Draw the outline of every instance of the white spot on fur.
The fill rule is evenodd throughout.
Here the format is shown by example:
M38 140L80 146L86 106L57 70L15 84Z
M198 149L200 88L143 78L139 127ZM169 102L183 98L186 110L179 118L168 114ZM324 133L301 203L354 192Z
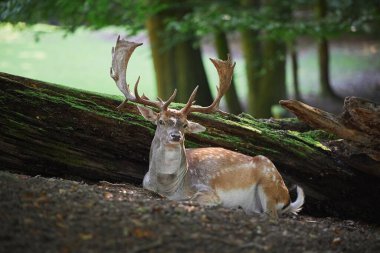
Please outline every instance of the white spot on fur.
M266 174L270 174L271 172L271 171L270 167L265 167L264 171Z

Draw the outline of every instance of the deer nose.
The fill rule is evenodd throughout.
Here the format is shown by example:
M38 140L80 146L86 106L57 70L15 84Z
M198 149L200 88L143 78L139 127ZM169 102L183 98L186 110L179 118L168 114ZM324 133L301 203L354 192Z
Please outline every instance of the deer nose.
M171 134L170 136L173 142L174 141L180 141L181 137L181 135L179 134Z

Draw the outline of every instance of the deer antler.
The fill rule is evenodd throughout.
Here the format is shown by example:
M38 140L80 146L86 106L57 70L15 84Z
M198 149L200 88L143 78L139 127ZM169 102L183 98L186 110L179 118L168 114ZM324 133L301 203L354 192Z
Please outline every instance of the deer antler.
M219 77L219 84L220 85L216 86L217 90L217 94L213 102L209 106L205 107L198 106L194 105L195 101L195 97L198 89L198 85L194 90L191 95L185 107L181 109L181 113L186 115L193 112L211 113L219 110L219 104L221 99L230 87L234 68L236 64L234 61L234 64L228 55L227 61L209 58L214 65L218 73Z
M163 101L163 100L157 97L158 101L154 101L150 100L145 96L140 96L138 92L138 86L140 78L139 76L134 87L134 93L131 92L129 85L126 81L126 73L129 60L132 54L137 47L142 45L142 43L136 43L132 42L122 39L118 35L116 46L112 48L112 66L110 69L110 74L119 89L124 95L126 99L123 103L118 106L120 109L128 100L134 102L159 108L162 111L167 111L168 107L175 97L177 92L176 88L173 93L167 101Z

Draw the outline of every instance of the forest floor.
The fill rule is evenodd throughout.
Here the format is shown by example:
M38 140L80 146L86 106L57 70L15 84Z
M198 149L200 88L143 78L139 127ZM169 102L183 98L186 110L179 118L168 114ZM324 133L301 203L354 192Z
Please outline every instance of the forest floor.
M123 184L112 184L105 182L94 184L54 178L33 177L5 172L0 172L0 252L172 252L376 252L380 252L380 227L349 220L341 220L330 218L318 218L302 215L281 217L277 223L260 216L246 215L242 210L231 210L219 207L213 208L204 208L189 202L180 203L167 200L133 185Z

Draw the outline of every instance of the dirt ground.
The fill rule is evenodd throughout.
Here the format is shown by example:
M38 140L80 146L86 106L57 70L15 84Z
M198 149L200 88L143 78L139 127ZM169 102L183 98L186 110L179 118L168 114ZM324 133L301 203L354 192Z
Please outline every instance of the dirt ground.
M369 225L354 221L329 218L316 218L302 215L282 217L277 223L269 221L264 217L246 215L242 210L230 210L219 207L215 208L203 208L191 203L178 203L161 198L136 186L120 184L114 185L104 182L93 184L53 178L33 177L5 172L0 172L0 252L164 252L380 252L380 227Z

